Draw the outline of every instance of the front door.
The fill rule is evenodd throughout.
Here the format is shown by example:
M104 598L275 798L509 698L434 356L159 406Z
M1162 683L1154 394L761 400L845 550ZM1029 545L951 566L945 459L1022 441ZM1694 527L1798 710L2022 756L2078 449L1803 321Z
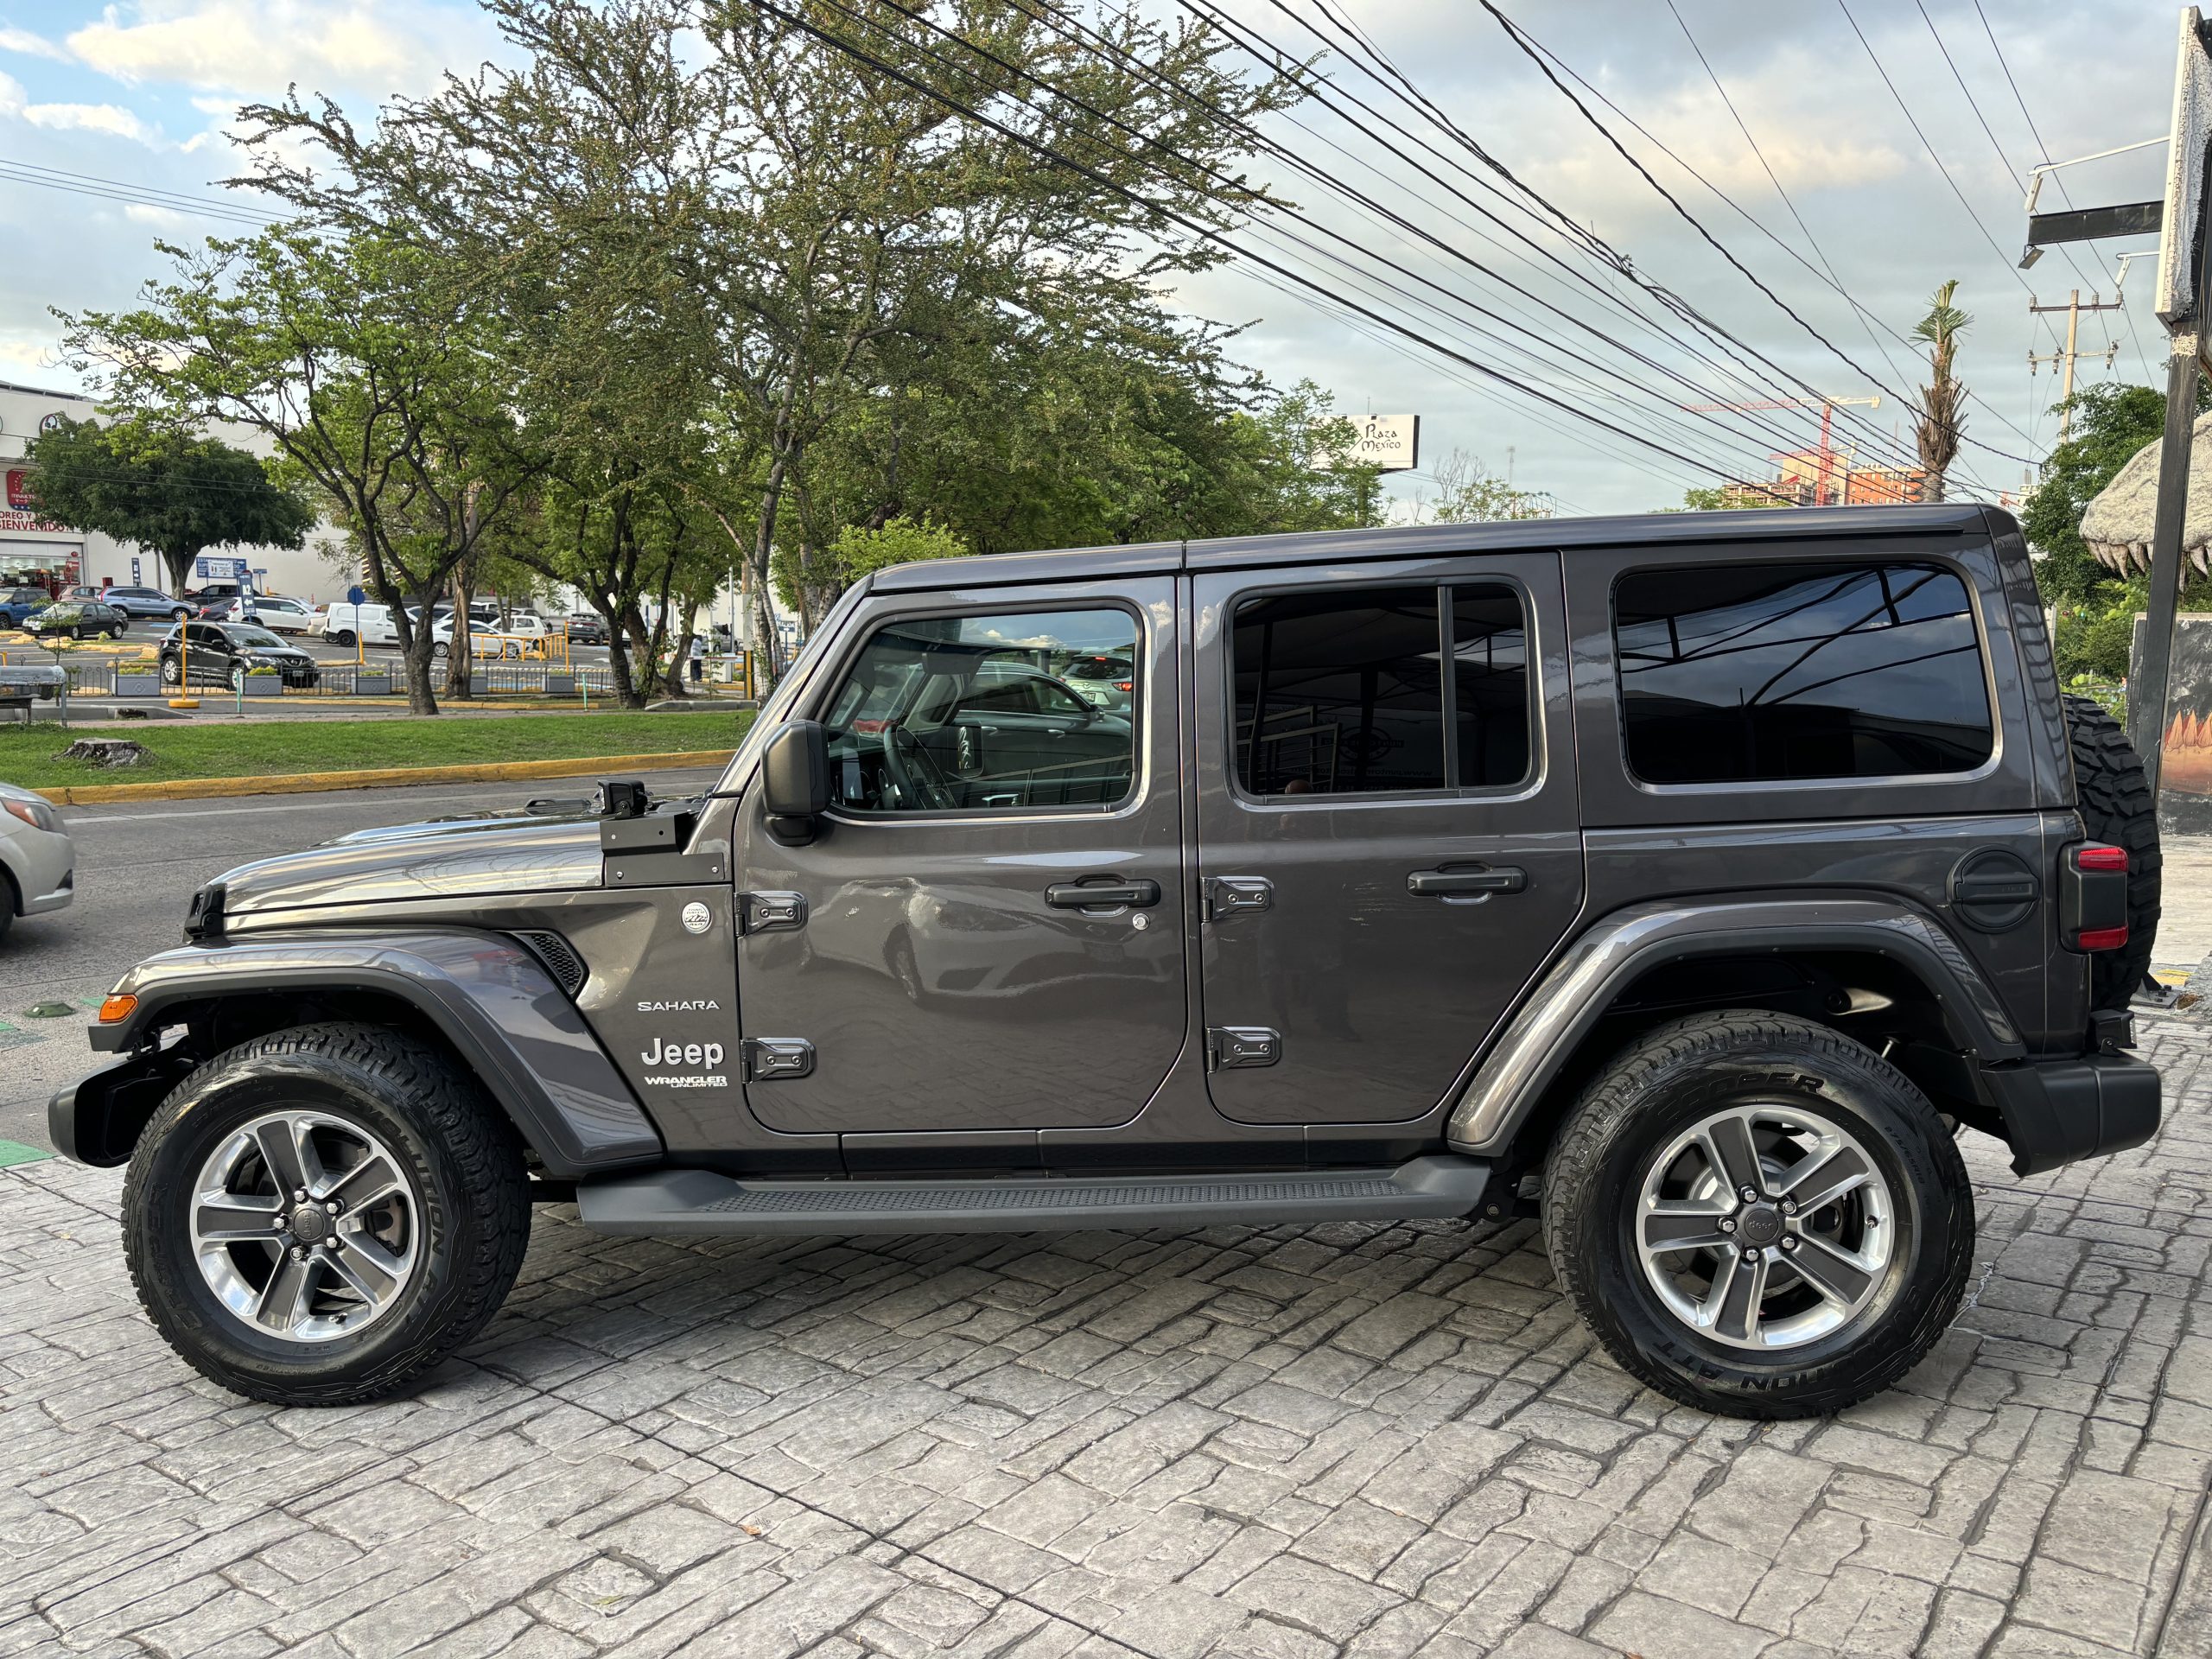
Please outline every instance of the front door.
M1570 927L1583 894L1559 562L1555 554L1518 553L1363 569L1357 582L1288 569L1197 577L1197 735L1201 756L1198 817L1203 982L1213 1103L1228 1117L1252 1123L1379 1122L1414 1119L1433 1109Z
M862 601L844 658L804 714L829 728L833 804L804 845L779 841L753 798L740 817L736 865L742 902L758 919L740 939L740 1023L752 1063L745 1098L760 1121L779 1131L902 1134L1112 1126L1138 1114L1183 1049L1187 1015L1172 578L1101 585L1080 583L1026 590L1020 602L925 592L883 594ZM1126 712L1090 709L1058 676L1071 660L1104 652L1133 658L1141 681Z

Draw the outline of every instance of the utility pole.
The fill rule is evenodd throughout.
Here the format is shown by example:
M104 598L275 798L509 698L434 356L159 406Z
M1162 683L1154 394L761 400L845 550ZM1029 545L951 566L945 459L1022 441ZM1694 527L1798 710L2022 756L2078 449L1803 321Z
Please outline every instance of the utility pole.
M2066 442L2070 430L2070 410L2077 347L2079 318L2082 313L2115 311L2124 308L2125 298L2117 296L2113 302L2101 302L2101 295L2094 294L2092 302L2086 305L2080 302L2078 289L2074 289L2066 306L2042 305L2031 297L2030 315L2064 312L2068 318L2064 350L2040 356L2031 352L2028 358L2032 377L2043 363L2061 365L2062 382L2060 443ZM2109 340L2102 353L2090 352L2089 356L2103 355L2109 368L2116 359L2117 343Z

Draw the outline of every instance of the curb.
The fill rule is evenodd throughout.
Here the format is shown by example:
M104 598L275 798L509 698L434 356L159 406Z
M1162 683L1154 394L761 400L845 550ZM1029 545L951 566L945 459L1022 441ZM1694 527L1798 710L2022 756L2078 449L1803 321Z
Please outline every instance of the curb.
M404 768L388 768L221 779L200 779L138 784L49 787L35 791L56 804L79 805L148 799L183 799L315 792L375 787L575 777L634 770L653 770L727 765L734 749L714 749L657 753Z

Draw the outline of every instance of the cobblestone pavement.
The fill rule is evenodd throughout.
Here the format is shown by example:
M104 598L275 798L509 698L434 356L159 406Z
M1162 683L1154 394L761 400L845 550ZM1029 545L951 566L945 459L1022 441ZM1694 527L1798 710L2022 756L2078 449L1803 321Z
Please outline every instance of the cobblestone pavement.
M1834 1421L1751 1426L1674 1408L1611 1366L1556 1295L1527 1224L1486 1234L1446 1224L832 1243L609 1241L545 1211L519 1288L485 1338L413 1402L313 1414L238 1402L187 1371L141 1318L118 1256L116 1177L47 1161L0 1175L0 1653L594 1655L1059 1656L1556 1659L1626 1650L1652 1659L1860 1654L2212 1655L2212 1557L2204 1501L2212 1459L2212 1042L2201 1025L2146 1025L2170 1083L2168 1128L2152 1148L2022 1183L1977 1141L1982 1245L1972 1306L1904 1387Z

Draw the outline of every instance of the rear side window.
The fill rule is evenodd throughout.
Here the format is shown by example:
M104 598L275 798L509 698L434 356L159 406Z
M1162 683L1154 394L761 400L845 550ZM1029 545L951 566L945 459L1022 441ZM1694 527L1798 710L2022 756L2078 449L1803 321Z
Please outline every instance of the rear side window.
M1288 593L1247 600L1236 610L1232 639L1237 776L1246 793L1264 797L1365 794L1513 786L1529 775L1530 717L1525 619L1518 590L1494 582L1440 588L1429 585Z
M1956 575L1933 564L1720 565L1630 573L1618 582L1614 600L1618 670L1629 768L1641 780L1662 784L1739 783L1944 774L1974 770L1992 755L1993 735L1979 639L1967 590Z

